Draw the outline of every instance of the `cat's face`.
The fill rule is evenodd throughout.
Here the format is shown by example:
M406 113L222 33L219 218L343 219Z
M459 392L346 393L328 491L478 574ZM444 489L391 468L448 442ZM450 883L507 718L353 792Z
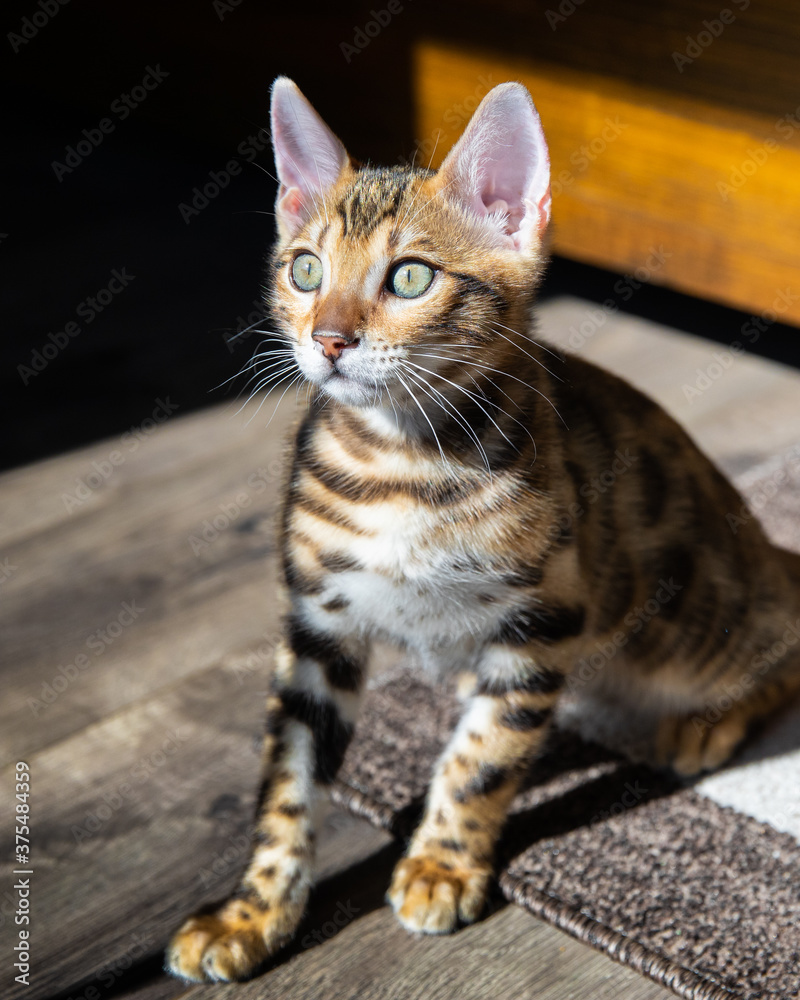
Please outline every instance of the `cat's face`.
M354 406L413 404L413 397L435 398L444 372L460 358L469 364L484 363L501 327L520 322L536 283L543 258L541 243L549 212L549 192L537 118L526 92L512 84L510 121L498 121L502 107L477 112L472 124L440 170L354 168L341 145L290 81L277 81L273 99L273 139L281 187L277 207L280 234L274 260L272 300L275 319L303 376L331 397ZM517 162L504 172L497 167L497 142L510 149L509 138L517 143L516 155L533 161L525 170ZM495 148L487 150L486 128L495 133ZM480 155L487 159L481 176Z

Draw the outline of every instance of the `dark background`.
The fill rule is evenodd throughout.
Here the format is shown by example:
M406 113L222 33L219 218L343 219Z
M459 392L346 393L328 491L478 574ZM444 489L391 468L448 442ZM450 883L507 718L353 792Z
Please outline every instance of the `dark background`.
M230 334L258 317L264 259L272 238L274 188L266 131L270 83L279 72L292 76L356 157L387 163L411 156L414 146L410 47L419 34L473 37L500 47L522 45L525 32L509 31L500 17L488 25L465 4L402 2L403 10L363 49L347 56L341 49L384 3L302 4L292 16L277 16L260 0L182 2L167 4L71 0L41 24L59 0L31 0L3 6L2 121L6 172L0 243L3 319L0 341L0 388L4 417L0 468L19 465L141 425L164 400L179 414L231 397L244 387L245 377L215 389L245 365L260 337L254 334L229 343ZM727 343L735 340L747 315L652 286L633 297L628 308L670 325ZM542 294L567 292L600 301L610 296L617 275L555 258ZM756 344L758 353L800 365L796 329L774 325ZM187 222L179 210L234 159L241 170ZM55 166L105 118L114 128L70 172ZM150 66L166 76L123 120L114 103L140 85ZM134 279L88 322L86 301L107 286L115 268ZM53 339L65 343L38 373L32 363ZM15 39L34 15L40 24L30 40ZM619 72L653 85L644 66ZM81 332L67 341L57 336L73 320ZM548 4L528 4L541 25ZM567 48L547 53L552 59L573 59ZM557 36L559 45L569 43L568 27Z

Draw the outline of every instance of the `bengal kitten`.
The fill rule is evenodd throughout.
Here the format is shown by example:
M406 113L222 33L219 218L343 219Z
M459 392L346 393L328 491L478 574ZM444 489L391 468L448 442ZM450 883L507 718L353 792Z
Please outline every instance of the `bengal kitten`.
M264 768L253 853L237 892L214 913L188 919L169 946L168 968L188 981L245 979L292 936L303 914L312 880L315 814L342 761L357 719L371 639L400 643L438 672L472 671L476 683L460 724L435 769L423 819L394 873L388 897L401 923L412 932L445 933L480 916L490 882L495 844L522 776L543 745L555 704L573 665L603 642L619 650L598 674L632 703L656 705L664 719L657 739L660 759L688 776L728 760L749 725L800 686L800 659L792 650L763 673L752 669L755 654L775 643L800 612L798 561L770 545L753 518L731 533L725 513L741 509L741 497L664 411L624 381L576 357L558 358L531 338L533 302L545 262L545 239L551 212L548 153L536 109L523 86L509 82L490 91L438 172L417 167L381 168L356 164L292 82L280 77L272 91L272 135L279 185L271 296L274 316L292 365L320 392L298 430L284 500L281 541L288 604L267 707ZM697 719L734 681L748 691L716 724ZM646 624L626 630L626 615L650 599L660 607Z

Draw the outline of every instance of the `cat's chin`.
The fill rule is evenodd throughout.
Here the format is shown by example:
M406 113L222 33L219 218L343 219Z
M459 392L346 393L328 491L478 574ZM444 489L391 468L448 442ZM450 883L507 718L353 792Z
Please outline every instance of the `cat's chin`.
M341 403L355 407L362 408L374 406L380 394L380 387L359 382L348 376L333 374L319 386L321 392Z

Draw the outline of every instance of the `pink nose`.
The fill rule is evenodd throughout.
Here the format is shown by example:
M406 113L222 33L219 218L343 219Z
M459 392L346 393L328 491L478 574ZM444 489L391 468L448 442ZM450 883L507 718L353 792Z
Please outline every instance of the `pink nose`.
M324 356L331 360L336 360L340 357L343 350L350 347L356 347L360 341L350 339L340 335L324 335L316 333L312 335L312 339L321 345Z

